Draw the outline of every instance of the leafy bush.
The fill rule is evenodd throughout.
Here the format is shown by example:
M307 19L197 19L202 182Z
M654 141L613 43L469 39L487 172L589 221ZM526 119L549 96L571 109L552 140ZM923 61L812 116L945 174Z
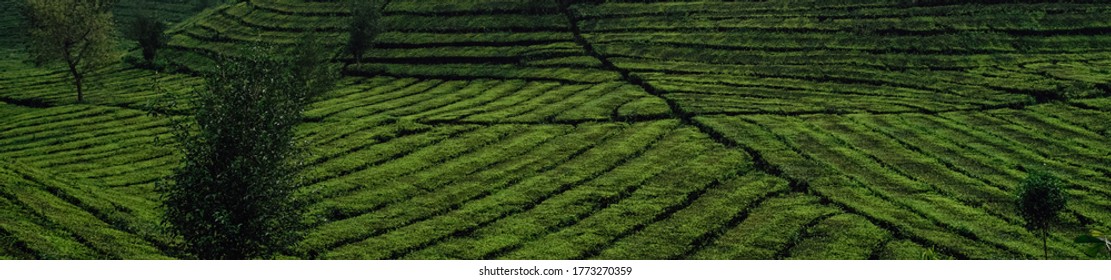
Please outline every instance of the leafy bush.
M296 194L302 183L297 175L299 148L294 143L293 128L301 122L301 115L309 99L329 86L314 76L324 72L311 69L296 69L296 65L315 67L322 65L297 56L289 57L274 55L273 48L256 46L244 57L221 57L213 72L206 77L206 87L193 98L194 123L178 123L176 134L186 159L184 165L177 169L170 182L159 184L158 189L164 198L165 218L172 234L183 238L182 248L187 256L205 259L235 259L268 258L300 240L301 222L308 197Z
M1048 260L1048 254L1047 241L1050 225L1056 220L1058 212L1062 211L1065 207L1067 200L1064 190L1066 184L1063 180L1043 171L1036 170L1031 172L1021 184L1019 190L1018 208L1020 209L1022 217L1026 220L1029 229L1041 231L1043 240L1043 250Z
M165 45L166 38L164 34L166 27L160 20L143 15L136 18L132 23L128 32L130 38L136 40L141 49L143 58L147 66L153 66L158 49Z
M369 49L374 48L374 41L381 31L379 25L379 21L381 17L381 5L376 1L351 1L350 5L352 16L349 28L349 40L347 46L347 50L351 53L355 60L356 64L360 64L363 54Z
M287 65L292 76L300 88L299 102L306 104L332 88L338 79L338 69L331 62L336 51L330 50L325 43L322 43L321 38L315 34L309 34L301 37L291 48L286 51Z

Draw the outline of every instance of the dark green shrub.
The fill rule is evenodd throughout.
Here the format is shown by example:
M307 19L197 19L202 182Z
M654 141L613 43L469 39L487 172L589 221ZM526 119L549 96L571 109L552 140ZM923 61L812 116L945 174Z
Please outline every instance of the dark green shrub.
M315 34L308 34L301 37L296 44L286 51L286 55L291 73L302 88L301 102L305 103L331 89L339 76L337 67L331 63L337 50L326 48L327 44L321 42L320 37Z
M1048 260L1048 249L1047 242L1050 226L1056 220L1058 213L1065 208L1067 201L1064 191L1066 184L1063 180L1043 171L1036 170L1031 172L1019 187L1018 206L1022 216L1025 220L1029 229L1038 231L1042 234L1044 256Z
M301 114L310 97L323 91L327 85L313 80L319 71L299 69L293 70L298 57L283 56L269 48L256 46L249 50L245 58L225 57L219 58L213 72L206 76L206 87L192 98L193 122L179 123L176 135L185 158L184 165L177 169L171 181L158 185L166 212L165 221L171 233L182 238L181 248L186 256L204 259L246 259L271 257L300 240L304 207L309 200L297 193L302 181L297 177L299 148L294 143L293 129L301 120ZM323 65L318 62L304 65Z
M158 20L144 15L141 15L133 21L127 33L131 39L136 40L141 50L143 59L148 66L153 66L157 51L165 45L166 38L164 34L166 28L165 24Z
M347 48L348 52L352 55L357 65L361 63L362 58L366 51L374 47L374 42L376 38L381 32L379 25L379 21L381 17L381 4L376 1L349 1L352 14L351 20L348 27L349 37Z

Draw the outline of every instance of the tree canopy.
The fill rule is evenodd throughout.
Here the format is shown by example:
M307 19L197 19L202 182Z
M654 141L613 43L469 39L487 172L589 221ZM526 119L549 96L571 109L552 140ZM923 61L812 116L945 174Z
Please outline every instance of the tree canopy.
M1047 259L1048 257L1047 238L1050 225L1055 221L1059 212L1065 209L1067 200L1064 190L1067 184L1062 180L1044 171L1036 170L1031 172L1019 187L1019 195L1018 206L1024 219L1027 223L1027 227L1042 233L1043 243L1043 250Z
M291 51L288 57L272 47L254 46L245 57L220 57L213 73L207 75L205 88L199 91L193 99L194 123L178 123L177 138L185 158L185 164L177 170L170 181L159 185L166 211L166 221L172 233L183 238L182 247L189 257L204 259L243 259L266 258L277 254L300 239L301 222L306 198L296 194L302 183L297 176L299 148L294 141L293 128L301 122L301 114L310 98L330 88L328 76L334 75L313 51Z
M352 16L349 28L349 38L347 46L347 50L351 53L356 63L360 63L364 54L368 49L373 48L375 39L381 31L378 22L381 17L380 4L378 1L351 1L349 4L352 12Z
M158 49L165 45L166 37L164 33L166 25L159 20L145 15L140 15L132 22L128 34L132 39L136 40L141 50L144 61L149 66L153 66L157 53Z

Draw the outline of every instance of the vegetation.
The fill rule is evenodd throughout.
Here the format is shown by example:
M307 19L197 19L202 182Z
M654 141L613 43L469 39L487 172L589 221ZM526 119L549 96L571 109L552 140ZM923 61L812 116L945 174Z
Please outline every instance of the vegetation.
M129 36L133 39L137 41L141 51L143 59L148 67L154 66L157 52L160 48L164 47L166 38L164 34L166 27L160 20L146 16L139 16L130 26Z
M194 5L193 9L198 11L209 7L213 5L212 0L193 0Z
M350 25L348 27L348 38L347 49L354 58L355 64L361 64L364 53L368 50L374 47L375 40L381 31L379 24L381 16L380 9L381 5L376 1L350 1L351 15Z
M309 104L313 99L318 98L333 88L338 79L338 69L332 64L333 52L323 46L321 39L312 33L303 37L284 54L288 61L280 67L287 67L292 80L296 82L293 86L300 86L292 90L298 92L295 102L303 106Z
M115 31L112 15L110 10L115 1L111 0L27 0L23 13L27 28L27 48L38 65L58 61L66 65L77 93L77 102L84 101L84 77L89 73L116 59L113 53L116 43L113 35Z
M233 80L210 86L203 77L227 72L225 60L248 61L264 55L270 74L259 85L288 84L275 95L297 95L287 101L304 105L285 138L297 143L297 164L283 168L300 186L291 196L305 199L302 240L255 257L322 259L1037 259L1098 259L1111 218L1111 140L1110 8L1095 1L988 1L909 4L902 0L790 1L612 1L396 0L381 2L374 45L358 58L347 48L353 12L347 1L256 0L222 1L199 12L186 0L122 0L113 10L123 24L138 16L143 2L152 3L170 38L157 54L163 73L119 62L89 74L85 104L73 104L66 68L30 67L16 37L0 38L0 211L0 244L0 259L191 257L174 249L184 238L163 232L158 182L188 162L175 133L215 94L244 84ZM1053 171L1067 200L1048 232L1032 228L1015 202L1029 165ZM154 118L141 109L161 99L186 104ZM0 12L0 31L19 30L19 14ZM271 107L239 105L220 112L260 115ZM224 131L254 141L256 133ZM274 45L275 54L251 46ZM194 123L188 131L200 136L202 128Z
M257 46L253 55L242 58L227 58L218 64L214 73L206 77L206 88L193 99L195 126L179 126L176 134L186 160L172 178L172 182L158 188L165 200L166 220L174 234L183 238L183 247L189 255L203 259L232 259L269 258L299 241L305 201L295 194L302 184L296 174L299 151L295 143L293 129L300 121L300 115L310 95L325 90L320 82L305 75L318 74L315 69L294 69L292 63L272 60L273 51ZM298 60L298 66L313 66L312 61Z
M1046 245L1051 224L1055 222L1060 211L1064 210L1067 200L1064 192L1065 182L1058 178L1043 171L1034 171L1023 181L1019 188L1018 207L1027 223L1027 227L1039 231L1042 235L1045 258L1049 259L1048 250Z
M1085 252L1089 257L1098 258L1111 259L1111 236L1103 233L1102 231L1093 229L1088 235L1083 235L1077 238L1075 242L1082 244L1089 244Z
M198 6L204 2L208 2L208 5L224 2L223 0L211 0L207 1L203 0L118 0L112 10L118 24L125 26L140 17L152 17L168 24L180 22L196 14Z

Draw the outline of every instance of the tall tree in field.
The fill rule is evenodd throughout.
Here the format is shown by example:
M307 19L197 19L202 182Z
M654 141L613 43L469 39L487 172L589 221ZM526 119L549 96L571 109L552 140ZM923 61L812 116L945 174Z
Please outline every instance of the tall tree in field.
M1066 197L1064 190L1066 183L1057 177L1043 171L1036 170L1031 172L1019 187L1018 207L1027 223L1027 227L1040 233L1043 240L1043 251L1045 258L1049 259L1047 242L1050 225L1056 220L1058 213L1066 207Z
M83 83L86 74L114 60L113 51L115 46L114 31L114 24L110 10L115 0L27 0L22 12L27 24L28 39L27 46L32 57L39 65L54 62L62 62L67 66L77 92L77 98L79 102L84 100Z
M165 44L166 38L164 33L166 28L165 24L159 20L146 15L140 15L132 22L127 34L138 43L144 60L147 66L154 66L158 49L162 48Z
M381 4L376 1L355 0L349 2L352 15L348 29L349 33L349 37L347 49L353 57L357 65L361 63L362 58L366 51L374 47L374 42L381 30L379 26L379 21L381 17Z
M292 66L319 67L325 63L310 61L314 57L300 58L306 52L296 52L290 57L267 47L252 47L245 57L219 57L213 72L206 77L206 87L193 97L194 122L179 123L176 135L185 157L184 165L177 169L170 182L160 183L157 189L162 196L166 222L172 234L182 238L182 247L189 257L204 259L244 259L267 258L279 253L300 239L306 197L297 193L302 183L297 174L300 150L294 142L293 128L301 122L301 114L311 96L317 95L331 85L322 83L319 75L335 75L314 70L296 69Z

